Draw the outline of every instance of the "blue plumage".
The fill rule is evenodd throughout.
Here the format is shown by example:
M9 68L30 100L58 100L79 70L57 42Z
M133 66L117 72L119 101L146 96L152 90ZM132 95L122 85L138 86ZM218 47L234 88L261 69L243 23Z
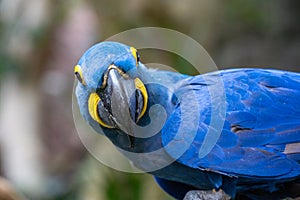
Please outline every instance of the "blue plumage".
M188 190L197 188L201 190L214 189L222 189L233 197L237 194L252 197L276 198L295 195L288 190L290 185L300 180L300 74L276 70L250 69L234 69L210 73L193 77L171 72L147 69L138 59L130 47L119 43L111 42L103 42L93 47L85 53L78 63L81 67L85 84L78 83L76 94L81 113L86 121L97 131L107 136L138 167L158 177L159 185L176 198L181 198ZM143 87L136 86L133 91L135 95L129 94L130 98L136 98L136 101L126 101L121 98L116 104L110 97L117 91L122 91L118 96L127 95L126 90L129 86L122 86L122 90L114 86L115 82L111 73L116 67L123 72L114 72L119 78L123 78L129 81L139 79L144 86L147 96L143 91ZM137 125L151 130L160 127L152 123L158 118L165 116L166 120L156 134L143 137L137 136L145 134L142 129L135 128ZM97 115L101 119L110 118L111 127L100 126L93 115ZM148 153L142 160L133 158L131 154L125 152ZM165 109L165 115L158 110L151 110L152 105L160 104ZM100 96L95 105L89 104L93 92ZM102 87L107 74L108 89ZM116 115L126 116L129 111L128 119L120 118ZM171 161L169 165L161 166L166 161ZM210 149L207 141L214 142ZM114 105L118 105L118 111L114 111ZM219 121L214 121L214 114L216 116ZM217 128L222 125L221 133ZM108 72L110 66L115 67ZM93 114L94 107L98 111ZM152 156L151 152L159 152ZM106 109L99 109L102 105ZM128 76L122 75L124 71ZM141 108L146 105L145 110Z
M276 145L295 143L300 142L300 104L296 104L296 100L300 100L300 78L291 73L272 70L244 69L236 69L238 70L221 71L219 75L223 78L226 97L226 103L227 107L224 128L219 140L214 148L206 157L197 159L197 157L189 158L192 155L196 155L207 131L209 125L207 122L210 117L210 104L205 103L203 108L203 102L210 102L209 87L215 87L214 84L204 87L195 83L202 82L202 76L193 77L186 80L194 90L198 106L200 111L207 118L200 121L197 134L193 142L189 148L178 161L192 167L206 168L235 176L253 176L265 178L271 177L282 178L287 178L296 176L300 174L300 165L292 160L287 160L284 152L274 150ZM170 117L166 125L162 131L162 141L165 146L178 131L175 127L180 123L181 117L180 108L179 106ZM182 94L181 98L185 98L189 95L190 91L186 90L187 92ZM174 146L177 150L181 147ZM179 90L185 90L182 86ZM269 166L268 170L263 166ZM211 74L207 74L206 76L211 76ZM294 76L294 79L288 78ZM291 81L295 81L293 85Z

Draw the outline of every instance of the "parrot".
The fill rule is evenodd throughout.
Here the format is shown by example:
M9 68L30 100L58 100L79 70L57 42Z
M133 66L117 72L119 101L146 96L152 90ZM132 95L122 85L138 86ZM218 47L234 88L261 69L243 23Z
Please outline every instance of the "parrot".
M96 132L108 138L114 146L138 168L153 175L158 185L167 193L176 199L183 199L186 193L192 190L211 191L223 191L233 199L279 199L299 196L300 180L300 73L272 69L250 68L237 68L214 71L194 76L163 70L149 68L141 62L141 58L136 48L122 43L111 41L103 41L89 48L82 56L74 68L76 84L75 94L81 116Z

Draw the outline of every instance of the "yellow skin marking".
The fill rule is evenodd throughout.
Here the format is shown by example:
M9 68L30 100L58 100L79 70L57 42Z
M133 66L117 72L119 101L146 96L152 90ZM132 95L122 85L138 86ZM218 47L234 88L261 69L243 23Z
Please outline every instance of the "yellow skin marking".
M88 100L88 109L90 114L92 118L102 126L108 128L115 128L112 126L108 125L102 121L98 114L98 104L101 99L100 98L97 93L91 93Z
M133 48L135 47L130 47L130 50L136 61L136 66L138 66L138 58L137 49Z
M141 113L138 117L137 121L143 116L146 110L148 101L148 96L146 88L143 83L139 78L136 78L135 81L135 85L137 89L141 91L144 101L144 103Z
M80 65L76 65L74 68L74 73L76 77L81 84L86 85L86 84L84 80L82 70Z

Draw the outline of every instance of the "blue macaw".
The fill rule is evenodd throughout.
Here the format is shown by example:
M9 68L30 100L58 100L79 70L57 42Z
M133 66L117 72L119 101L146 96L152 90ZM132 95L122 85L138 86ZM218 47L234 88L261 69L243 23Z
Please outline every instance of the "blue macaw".
M167 71L149 69L144 66L136 49L120 43L106 41L95 45L85 52L73 70L78 80L76 91L77 100L81 114L85 120L93 129L109 138L112 143L139 168L154 175L157 182L165 191L177 199L182 199L189 190L223 190L233 198L244 197L251 199L276 199L295 195L291 189L300 184L300 74L291 72L268 69L255 69L247 68L226 70L195 76L190 76Z

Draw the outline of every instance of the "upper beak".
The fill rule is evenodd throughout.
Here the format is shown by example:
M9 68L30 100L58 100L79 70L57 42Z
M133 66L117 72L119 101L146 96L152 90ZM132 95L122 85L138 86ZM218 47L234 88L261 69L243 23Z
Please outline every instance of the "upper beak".
M98 94L103 102L105 107L109 111L112 116L111 118L116 127L120 129L129 135L133 135L133 129L139 118L143 109L144 105L144 100L143 96L139 90L137 89L136 80L123 75L117 68L111 68L107 73L107 78L105 88L101 90ZM101 119L101 113L99 113L99 114Z
M130 79L126 79L119 74L116 69L113 69L109 71L108 78L108 84L112 84L109 86L112 90L110 98L111 104L111 112L115 119L115 122L119 128L127 133L131 133L130 127L133 122L133 120L136 120L134 115L133 108L130 108L131 104L131 97L134 97L135 91L135 87L134 80Z

